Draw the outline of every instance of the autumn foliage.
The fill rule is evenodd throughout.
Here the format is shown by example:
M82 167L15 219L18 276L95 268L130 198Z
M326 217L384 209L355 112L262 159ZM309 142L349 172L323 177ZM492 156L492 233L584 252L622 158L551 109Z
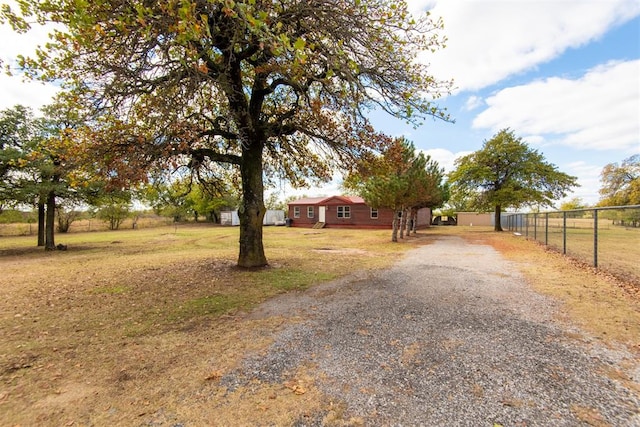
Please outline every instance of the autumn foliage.
M94 161L94 169L123 187L144 179L151 169L186 168L199 171L220 163L236 167L241 177L240 240L239 266L256 267L267 264L262 243L264 177L278 176L298 186L311 180L328 180L336 169L345 167L372 150L373 132L366 115L373 108L416 123L425 116L448 117L433 101L451 86L432 77L427 67L416 62L418 53L439 49L445 40L438 34L443 24L425 17L411 17L404 1L270 0L208 0L149 2L46 0L21 2L21 14L6 8L1 15L19 31L26 31L31 21L64 24L52 34L52 41L32 58L22 58L21 67L34 77L64 81L69 103L90 113L87 132L79 142Z

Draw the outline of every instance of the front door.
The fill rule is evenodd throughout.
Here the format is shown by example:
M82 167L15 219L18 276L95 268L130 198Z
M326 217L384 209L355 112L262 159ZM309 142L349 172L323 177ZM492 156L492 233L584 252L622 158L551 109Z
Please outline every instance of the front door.
M326 222L325 219L325 211L326 207L324 206L320 206L319 209L319 222L323 222L322 223Z

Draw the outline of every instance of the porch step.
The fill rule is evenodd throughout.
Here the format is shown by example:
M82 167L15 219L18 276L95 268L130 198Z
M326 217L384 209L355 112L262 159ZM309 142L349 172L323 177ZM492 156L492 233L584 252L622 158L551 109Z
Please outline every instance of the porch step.
M324 222L318 222L311 228L316 229L320 229L325 227L326 223Z

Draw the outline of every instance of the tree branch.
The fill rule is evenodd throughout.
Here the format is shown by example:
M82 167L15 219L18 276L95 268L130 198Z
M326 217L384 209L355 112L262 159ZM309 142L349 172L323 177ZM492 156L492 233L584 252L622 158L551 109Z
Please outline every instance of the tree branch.
M241 156L224 153L221 153L209 148L199 148L190 151L189 153L192 157L192 161L190 162L190 166L194 166L203 163L206 158L214 162L227 163L229 164L240 165L241 161Z

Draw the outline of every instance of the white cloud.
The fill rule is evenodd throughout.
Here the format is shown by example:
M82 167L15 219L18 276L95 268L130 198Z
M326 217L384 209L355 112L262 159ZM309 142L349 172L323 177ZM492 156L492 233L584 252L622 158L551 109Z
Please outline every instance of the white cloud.
M480 97L473 95L475 96L470 96L465 103L465 107L464 107L466 111L471 111L476 109L483 105L483 101Z
M630 152L639 150L640 132L640 60L624 62L614 62L594 68L578 79L574 80L555 77L501 90L486 100L488 107L473 120L473 127L496 130L508 127L514 129L519 136L532 135L527 139L540 144L543 134L554 143L559 143L579 149L589 149L606 150L618 149Z
M2 24L0 27L0 38L3 42L0 54L0 59L8 63L12 61L19 55L30 56L34 54L37 47L45 45L49 40L48 34L55 28L52 24L45 26L36 24L32 24L30 30L25 33L18 33L13 30L9 24ZM9 3L15 11L17 6L10 4L14 2L9 2Z
M53 97L59 89L56 86L33 81L29 82L23 82L19 76L10 77L5 75L0 75L0 93L2 93L2 97L0 97L0 110L11 108L18 104L24 105L32 108L36 114L41 107L51 102Z
M0 109L10 108L18 104L30 107L36 112L41 107L51 102L52 98L59 89L53 84L44 84L37 82L26 82L16 68L16 62L18 55L33 56L38 46L43 46L49 41L48 34L54 28L50 26L40 26L36 24L25 34L20 34L13 31L9 25L3 23L0 27L0 40L2 40L2 49L0 53L0 60L3 66L10 66L14 76L5 75L4 70L0 71L0 92L2 96L0 100ZM15 2L8 3L15 8Z
M593 206L599 201L599 190L601 185L600 180L601 166L589 164L583 161L577 161L565 165L563 171L564 172L577 177L580 187L578 187L566 197L559 201L558 205L563 202L571 199L575 197L578 197L582 199L586 205Z
M434 17L442 17L445 25L444 34L448 37L447 47L433 54L428 53L423 60L431 64L431 70L438 78L445 79L455 78L455 87L461 90L474 90L489 86L511 76L553 59L569 48L581 46L600 37L612 27L640 15L640 2L633 0L586 1L582 0L544 1L535 0L503 1L438 0L431 11ZM433 2L415 0L409 2L413 10L429 7Z
M539 135L527 135L521 138L529 145L534 146L539 146L544 145L545 139L543 136Z
M445 169L445 173L451 172L455 168L454 165L455 160L471 153L471 151L463 151L455 153L445 149L439 148L435 149L420 150L426 155L429 155L433 160L437 161L439 165Z
M409 10L412 14L418 15L424 12L424 11L432 9L437 3L437 0L408 0L407 2Z

